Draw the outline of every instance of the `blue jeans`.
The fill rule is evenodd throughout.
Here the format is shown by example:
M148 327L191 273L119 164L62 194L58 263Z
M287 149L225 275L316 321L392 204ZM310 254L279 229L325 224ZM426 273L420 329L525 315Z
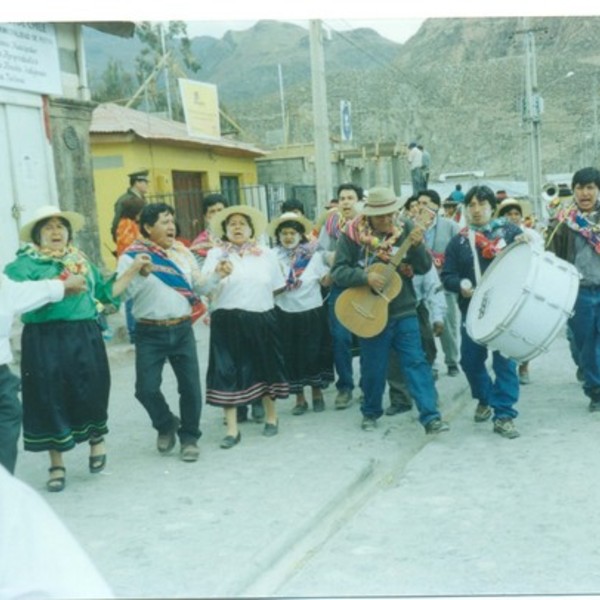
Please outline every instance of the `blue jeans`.
M492 351L492 366L495 376L495 381L492 380L485 364L488 356L488 349L471 339L467 333L464 318L461 324L461 358L460 363L469 383L472 397L478 400L481 404L490 406L494 411L494 419L512 419L517 417L518 413L514 406L518 402L519 392L519 381L516 361L503 356L497 351Z
M136 327L135 319L132 312L133 306L133 299L132 298L125 300L125 310L126 324L129 340L131 344L135 343L135 325Z
M17 457L17 444L21 429L22 419L22 409L18 395L20 388L20 379L10 369L6 364L0 367L0 464L4 466L11 474L14 473Z
M579 367L583 370L584 382L583 389L587 396L599 400L600 396L600 285L590 287L580 287L575 304L574 313L569 322L575 345L579 352Z
M363 416L377 419L383 414L382 399L386 382L390 349L395 349L410 394L414 399L419 411L419 420L424 427L432 420L441 418L437 408L435 387L431 367L427 361L421 343L419 324L416 316L408 316L397 319L390 319L381 333L371 338L361 338L361 385L364 397L361 409Z
M333 285L328 299L329 323L332 339L334 365L338 378L335 385L338 391L347 391L352 392L354 385L352 357L352 333L342 325L335 315L335 302L344 289Z
M196 441L200 436L199 424L202 406L200 375L195 339L190 320L173 326L159 326L136 323L136 375L135 394L150 416L153 427L160 433L166 433L173 425L173 415L165 398L161 391L162 373L165 362L169 360L175 374L178 386L181 426L178 433L181 443Z

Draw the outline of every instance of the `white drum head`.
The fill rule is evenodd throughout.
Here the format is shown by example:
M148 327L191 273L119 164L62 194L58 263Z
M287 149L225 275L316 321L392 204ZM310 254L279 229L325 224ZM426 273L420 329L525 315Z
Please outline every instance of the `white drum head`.
M532 258L532 246L527 243L516 243L509 246L498 255L484 274L471 299L466 322L467 330L471 338L477 341L484 340L495 333L500 325L508 321L511 315L517 308L531 270Z

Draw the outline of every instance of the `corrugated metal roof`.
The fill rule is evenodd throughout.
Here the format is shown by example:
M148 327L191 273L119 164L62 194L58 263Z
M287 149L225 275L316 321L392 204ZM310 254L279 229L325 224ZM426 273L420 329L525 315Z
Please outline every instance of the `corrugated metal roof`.
M124 134L131 133L143 139L204 147L225 155L264 156L266 152L253 145L224 138L217 139L206 137L198 137L188 135L186 124L161 118L144 112L110 103L98 105L93 111L90 134Z

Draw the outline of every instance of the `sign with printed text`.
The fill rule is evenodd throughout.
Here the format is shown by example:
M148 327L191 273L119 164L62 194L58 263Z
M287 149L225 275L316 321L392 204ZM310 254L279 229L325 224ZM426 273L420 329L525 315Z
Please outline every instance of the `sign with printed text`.
M179 83L181 96L188 133L191 136L221 138L217 85L187 79L179 78Z
M62 94L58 48L55 30L52 24L46 23L0 23L0 87L16 89L44 94Z

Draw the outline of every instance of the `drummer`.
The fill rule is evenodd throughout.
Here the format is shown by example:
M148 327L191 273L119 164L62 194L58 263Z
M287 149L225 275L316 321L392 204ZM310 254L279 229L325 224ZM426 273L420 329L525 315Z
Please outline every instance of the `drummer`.
M516 362L503 356L497 351L492 352L494 380L490 376L485 365L488 354L487 348L479 344L469 337L465 324L470 301L480 275L484 273L499 252L524 232L506 219L492 220L497 201L495 193L488 186L474 186L466 193L465 200L467 226L451 239L445 251L445 260L441 275L442 282L446 290L458 293L458 302L461 315L461 356L460 363L469 383L472 397L478 401L474 416L475 422L484 422L493 417L493 431L506 438L512 439L520 435L513 423L518 414L515 407L519 397L519 382Z

